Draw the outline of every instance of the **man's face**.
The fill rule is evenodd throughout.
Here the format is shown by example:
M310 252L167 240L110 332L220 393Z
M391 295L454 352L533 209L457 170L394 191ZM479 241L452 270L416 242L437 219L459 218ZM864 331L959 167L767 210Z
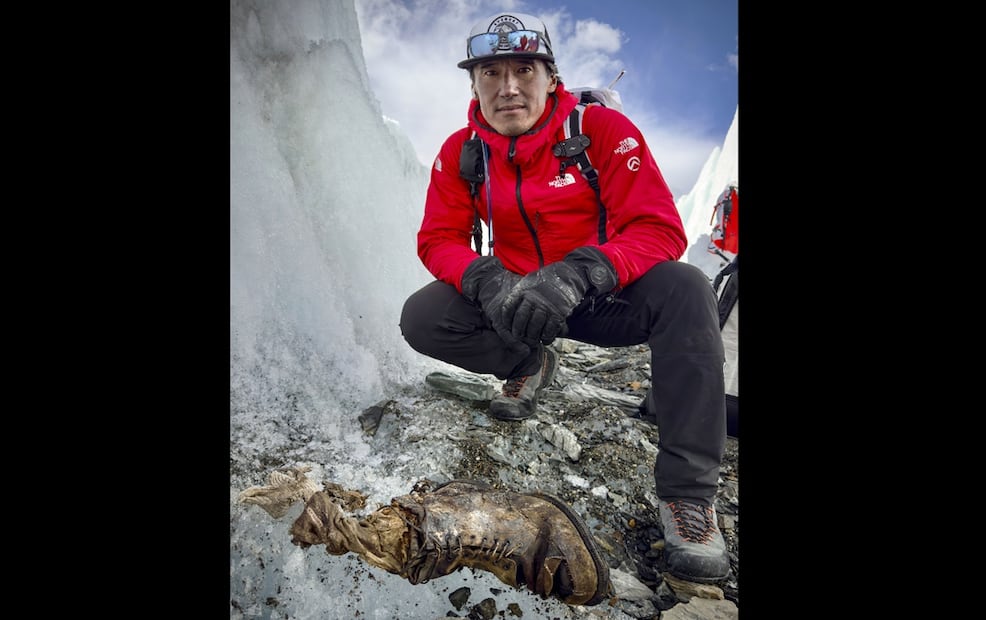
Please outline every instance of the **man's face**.
M520 135L531 129L543 112L549 93L556 91L557 79L549 76L545 64L539 60L523 59L492 59L473 67L474 88L484 117L500 134L511 136Z

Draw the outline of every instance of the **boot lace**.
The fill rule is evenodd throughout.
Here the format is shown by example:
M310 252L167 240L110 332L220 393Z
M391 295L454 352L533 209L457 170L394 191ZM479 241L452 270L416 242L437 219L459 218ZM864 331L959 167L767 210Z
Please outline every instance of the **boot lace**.
M494 561L500 560L513 555L518 551L518 546L512 546L510 540L500 540L495 538L491 541L486 537L482 538L478 545L474 542L467 546L463 544L461 536L457 535L450 535L445 537L447 544L442 544L441 539L437 537L432 537L440 557L443 553L449 560L455 556L468 556L471 549L473 557L485 556ZM475 539L471 535L469 539Z
M517 398L520 392L523 388L528 380L535 375L528 375L506 380L503 386L503 395L512 398ZM544 351L542 358L540 367L536 374L544 375L548 362L548 354Z
M502 392L506 396L512 398L516 398L530 377L531 375L510 379L504 383Z
M687 502L678 501L667 503L672 513L677 532L686 542L705 544L713 540L715 529L712 506L703 506Z

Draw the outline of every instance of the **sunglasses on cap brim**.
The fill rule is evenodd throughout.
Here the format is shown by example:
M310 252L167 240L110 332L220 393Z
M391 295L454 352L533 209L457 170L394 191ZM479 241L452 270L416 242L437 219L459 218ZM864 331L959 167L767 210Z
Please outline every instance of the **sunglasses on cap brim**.
M507 32L495 33L484 33L471 37L468 42L468 47L471 58L483 57L493 55L499 52L518 53L531 53L538 52L542 46L541 35L537 31L525 30L516 30ZM543 53L551 54L550 49L545 41Z

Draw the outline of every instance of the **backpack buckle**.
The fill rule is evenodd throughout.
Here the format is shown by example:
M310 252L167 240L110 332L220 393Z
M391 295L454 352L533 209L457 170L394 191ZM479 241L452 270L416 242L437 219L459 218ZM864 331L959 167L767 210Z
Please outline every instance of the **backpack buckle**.
M590 144L589 138L583 134L579 134L554 145L552 149L553 154L557 157L571 157L583 152Z

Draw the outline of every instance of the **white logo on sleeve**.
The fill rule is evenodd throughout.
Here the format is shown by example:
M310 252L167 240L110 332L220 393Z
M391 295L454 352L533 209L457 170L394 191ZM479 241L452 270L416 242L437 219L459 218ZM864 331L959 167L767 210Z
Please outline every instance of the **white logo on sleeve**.
M629 170L634 172L638 170L640 166L641 162L639 157L633 155L627 162L627 166Z
M575 177L570 173L566 172L564 177L556 176L554 180L548 182L548 186L557 188L567 186L575 183Z
M639 143L632 137L627 137L620 142L618 146L614 151L615 154L625 154L634 149L639 148Z

